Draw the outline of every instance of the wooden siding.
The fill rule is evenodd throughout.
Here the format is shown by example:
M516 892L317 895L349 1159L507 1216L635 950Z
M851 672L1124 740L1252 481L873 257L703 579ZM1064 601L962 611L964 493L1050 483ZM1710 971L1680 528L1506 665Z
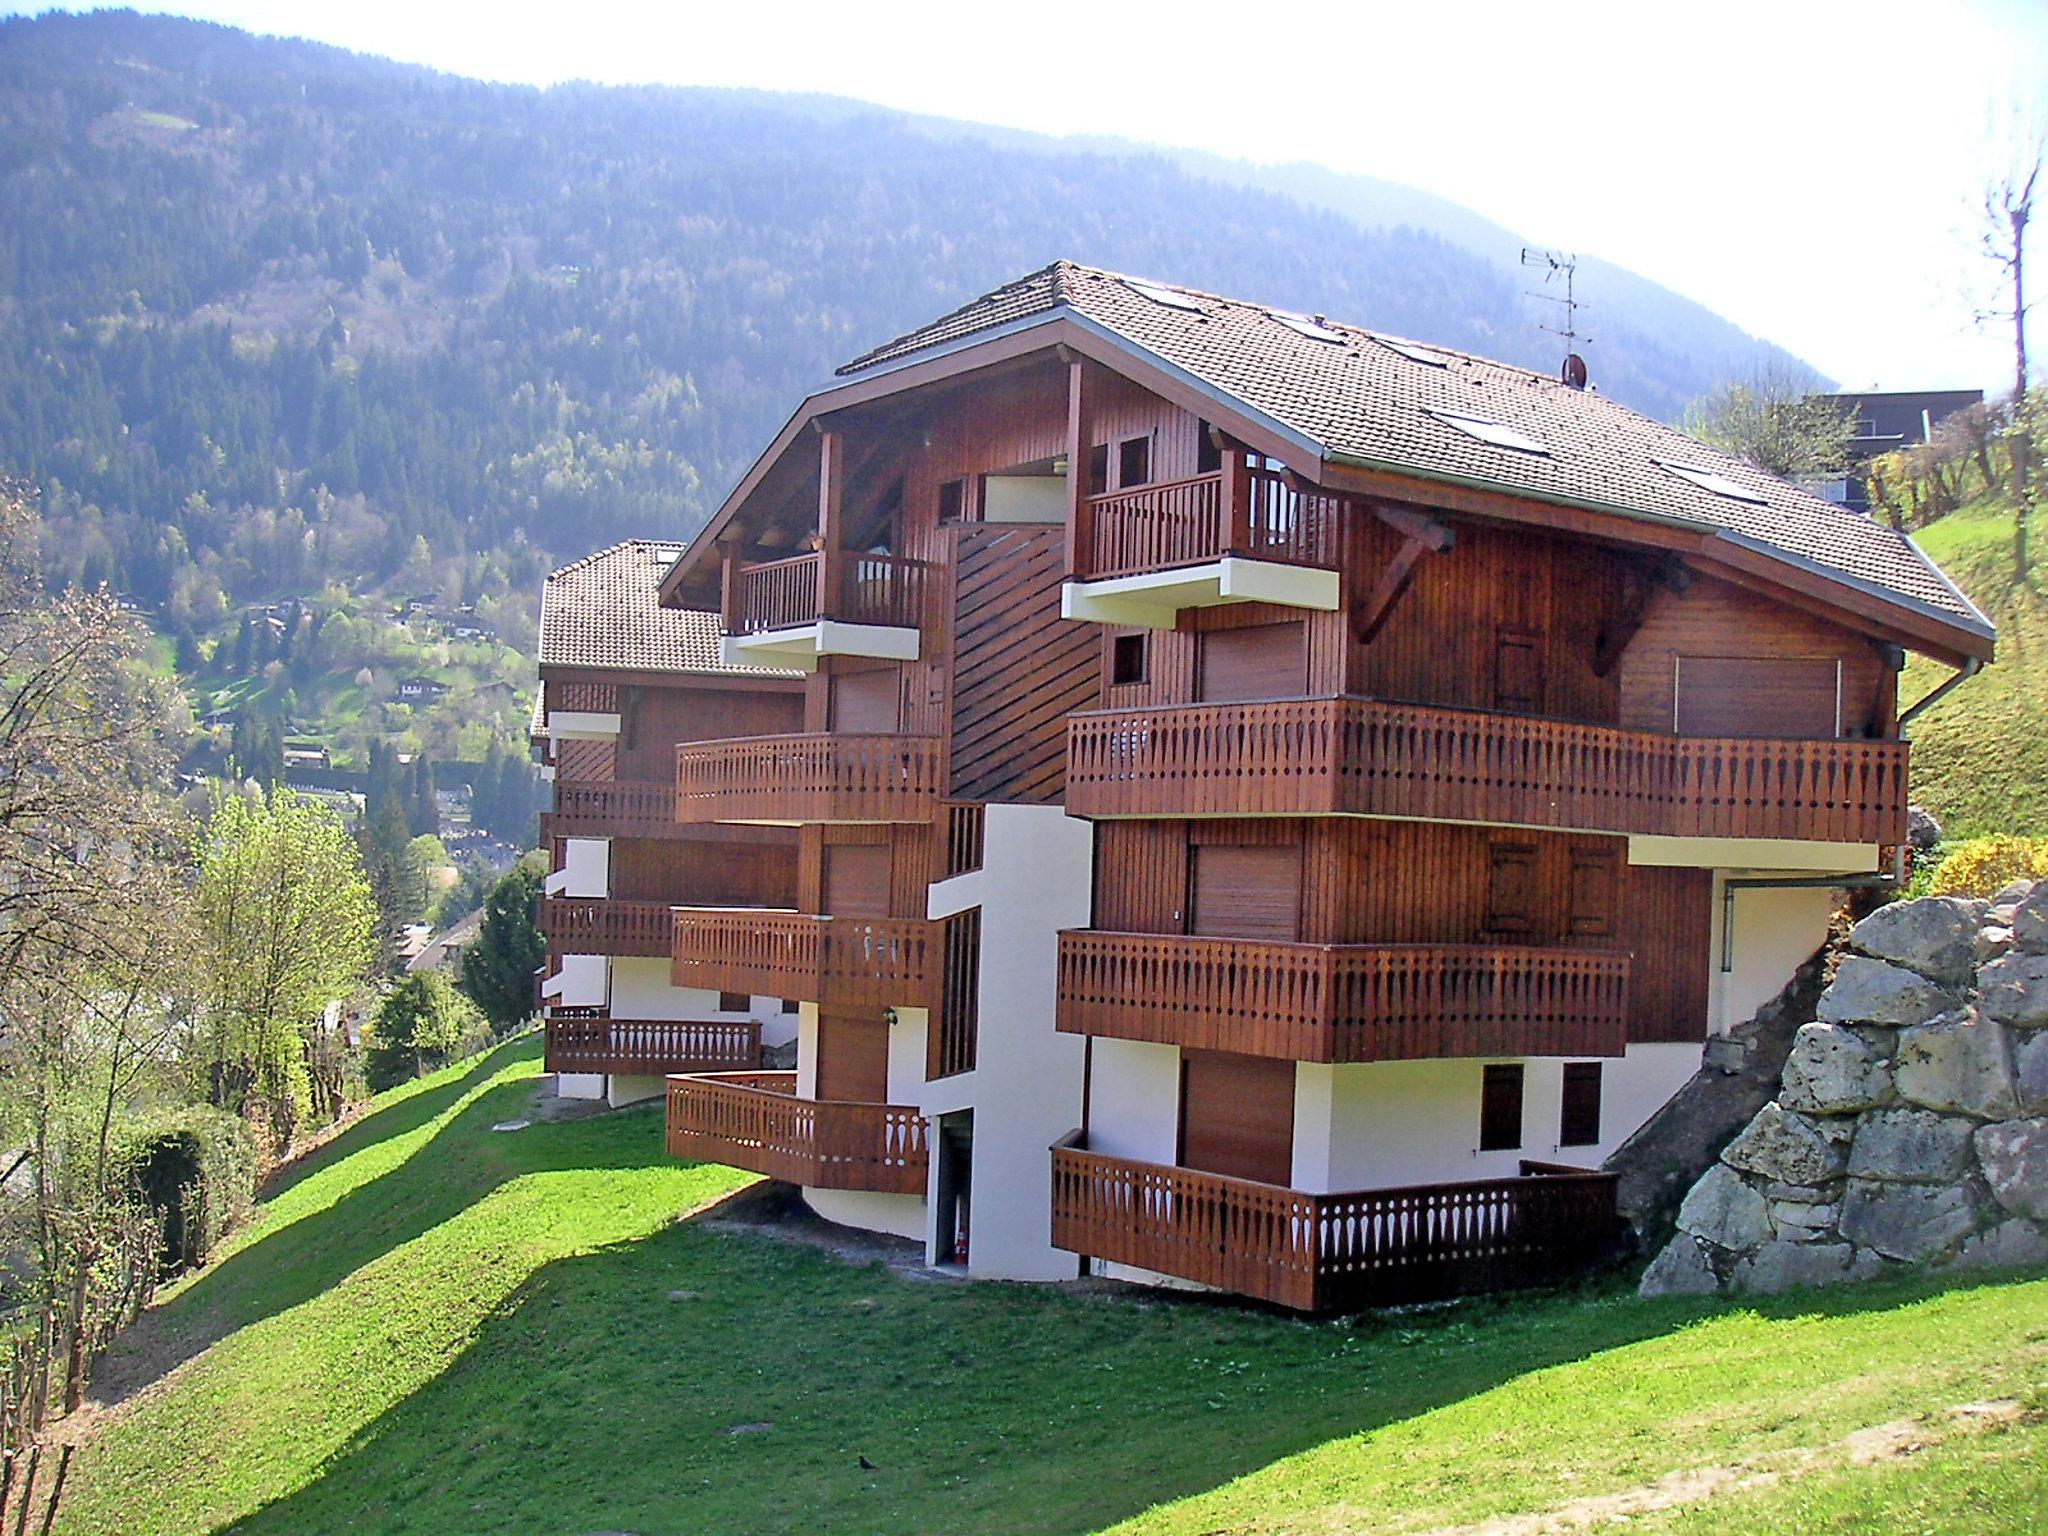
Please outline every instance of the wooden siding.
M772 907L792 905L795 896L796 854L794 839L786 836L778 840L696 842L667 839L617 838L612 842L609 887L612 899L673 905Z
M821 1102L796 1098L793 1071L676 1076L669 1080L667 1096L666 1140L669 1156L723 1164L809 1187L917 1195L925 1192L929 1159L923 1118L915 1107L874 1103Z
M879 1104L888 1101L888 1027L878 1013L853 1013L821 1008L818 1015L815 1059L815 1098L825 1100Z
M1292 1063L1215 1052L1187 1051L1182 1055L1179 1118L1179 1161L1184 1167L1279 1185L1291 1183L1294 1121L1295 1073Z
M684 687L621 686L621 719L616 778L673 787L677 743L783 733L801 729L802 698L794 688L777 692L706 686Z

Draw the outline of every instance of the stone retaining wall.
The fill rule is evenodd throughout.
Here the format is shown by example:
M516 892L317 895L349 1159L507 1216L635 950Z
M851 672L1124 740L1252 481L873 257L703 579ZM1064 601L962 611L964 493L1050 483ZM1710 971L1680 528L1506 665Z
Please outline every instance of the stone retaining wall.
M1774 1097L1728 1144L1679 1205L1677 1234L1647 1267L1643 1293L1768 1292L1873 1276L1908 1264L1953 1269L2048 1268L2048 886L2019 882L1991 901L1938 898L1888 904L1857 925L1848 937L1851 949L1816 1006L1816 1018L1798 1028Z

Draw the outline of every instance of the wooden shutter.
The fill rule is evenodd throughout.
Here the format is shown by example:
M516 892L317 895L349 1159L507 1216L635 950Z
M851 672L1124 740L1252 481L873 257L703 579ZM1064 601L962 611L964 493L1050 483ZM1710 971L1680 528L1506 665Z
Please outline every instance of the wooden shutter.
M1565 1063L1563 1070L1559 1138L1559 1146L1584 1146L1597 1144L1600 1140L1602 1066L1599 1062Z
M1525 713L1541 713L1543 702L1542 636L1533 632L1503 628L1497 632L1496 647L1494 707L1501 710Z
M1187 1167L1282 1186L1291 1184L1295 1064L1220 1053L1184 1052L1182 1065L1181 1164Z
M1522 1145L1524 1067L1519 1063L1486 1065L1483 1071L1479 1151L1514 1150Z
M1620 849L1614 846L1578 846L1571 849L1569 887L1569 932L1575 935L1608 935L1614 932L1619 879Z
M1529 935L1535 931L1538 848L1532 843L1495 841L1488 846L1489 866L1485 926L1488 933L1506 935Z
M835 917L879 919L890 915L891 848L886 844L866 845L832 845L823 850L823 906L826 913Z
M1301 878L1300 845L1226 846L1209 844L1191 850L1192 874L1189 931L1194 934L1292 942L1298 937Z
M555 750L556 775L559 780L612 782L616 777L616 739L598 740L570 740L557 743Z
M894 733L899 727L898 699L900 680L900 669L886 668L834 675L831 681L833 731L856 733Z
M878 1103L888 1103L888 1026L877 1016L820 1011L817 1034L816 1097L821 1100Z
M1302 697L1307 689L1305 621L1297 620L1207 632L1199 637L1198 702L1225 702Z
M1840 662L1834 658L1763 658L1682 656L1675 660L1674 730L1681 735L1824 738L1840 735Z

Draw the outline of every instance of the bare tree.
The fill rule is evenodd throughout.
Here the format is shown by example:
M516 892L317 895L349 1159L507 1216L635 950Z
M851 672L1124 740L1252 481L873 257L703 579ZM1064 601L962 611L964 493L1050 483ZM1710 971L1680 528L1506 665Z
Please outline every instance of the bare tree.
M1814 391L1787 373L1769 370L1750 380L1732 382L1688 408L1685 430L1706 443L1778 477L1790 480L1840 474L1847 466L1855 425L1854 409Z
M2028 523L2031 507L2029 388L2026 323L2030 306L2025 287L2025 253L2036 190L2048 150L2048 138L2035 137L2030 152L2022 154L2007 173L1988 183L1983 192L1981 241L1983 252L1999 271L2000 308L1980 314L1980 322L2011 320L2014 350L2014 386L2011 403L2012 425L2010 433L2015 529L2014 542L2016 573L2023 580L2029 570Z

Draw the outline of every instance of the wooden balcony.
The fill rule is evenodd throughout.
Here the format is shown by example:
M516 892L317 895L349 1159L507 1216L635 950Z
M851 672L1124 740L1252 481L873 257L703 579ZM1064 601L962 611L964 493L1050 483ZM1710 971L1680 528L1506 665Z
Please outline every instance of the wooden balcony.
M1373 814L1643 835L1789 839L1869 844L1902 842L1906 834L1907 743L1896 741L1684 737L1496 713L1344 697L1095 712L1069 718L1066 808L1079 817Z
M572 953L635 957L664 956L670 953L673 908L666 903L595 898L549 896L540 902L540 928L554 954Z
M667 1151L674 1157L725 1164L808 1187L920 1195L926 1190L928 1158L925 1120L910 1106L806 1100L795 1097L795 1072L749 1072L671 1077L667 1097Z
M761 1060L760 1024L756 1021L633 1020L612 1018L603 1009L563 1009L551 1014L545 1022L544 1068L549 1072L660 1075L675 1073L757 1069Z
M672 797L675 819L684 824L724 822L842 823L869 822L929 823L937 816L942 790L943 743L939 738L891 734L822 733L744 738L683 744L677 748L677 781Z
M728 558L720 596L726 658L769 666L797 665L812 669L818 655L839 654L906 660L917 658L919 633L926 625L929 578L926 563L901 557L830 549L749 565Z
M1581 1274L1608 1257L1617 1227L1614 1175L1525 1162L1518 1178L1319 1195L1202 1172L1091 1153L1078 1133L1052 1148L1052 1243L1093 1259L1125 1264L1312 1313L1434 1301L1462 1295L1555 1283Z
M1057 981L1058 1030L1322 1064L1480 1056L1620 1056L1626 1048L1628 956L1616 953L1499 945L1330 945L1079 930L1060 934Z
M942 958L936 924L922 919L855 919L775 911L683 907L672 909L672 984L811 1001L829 1005L932 1007Z

